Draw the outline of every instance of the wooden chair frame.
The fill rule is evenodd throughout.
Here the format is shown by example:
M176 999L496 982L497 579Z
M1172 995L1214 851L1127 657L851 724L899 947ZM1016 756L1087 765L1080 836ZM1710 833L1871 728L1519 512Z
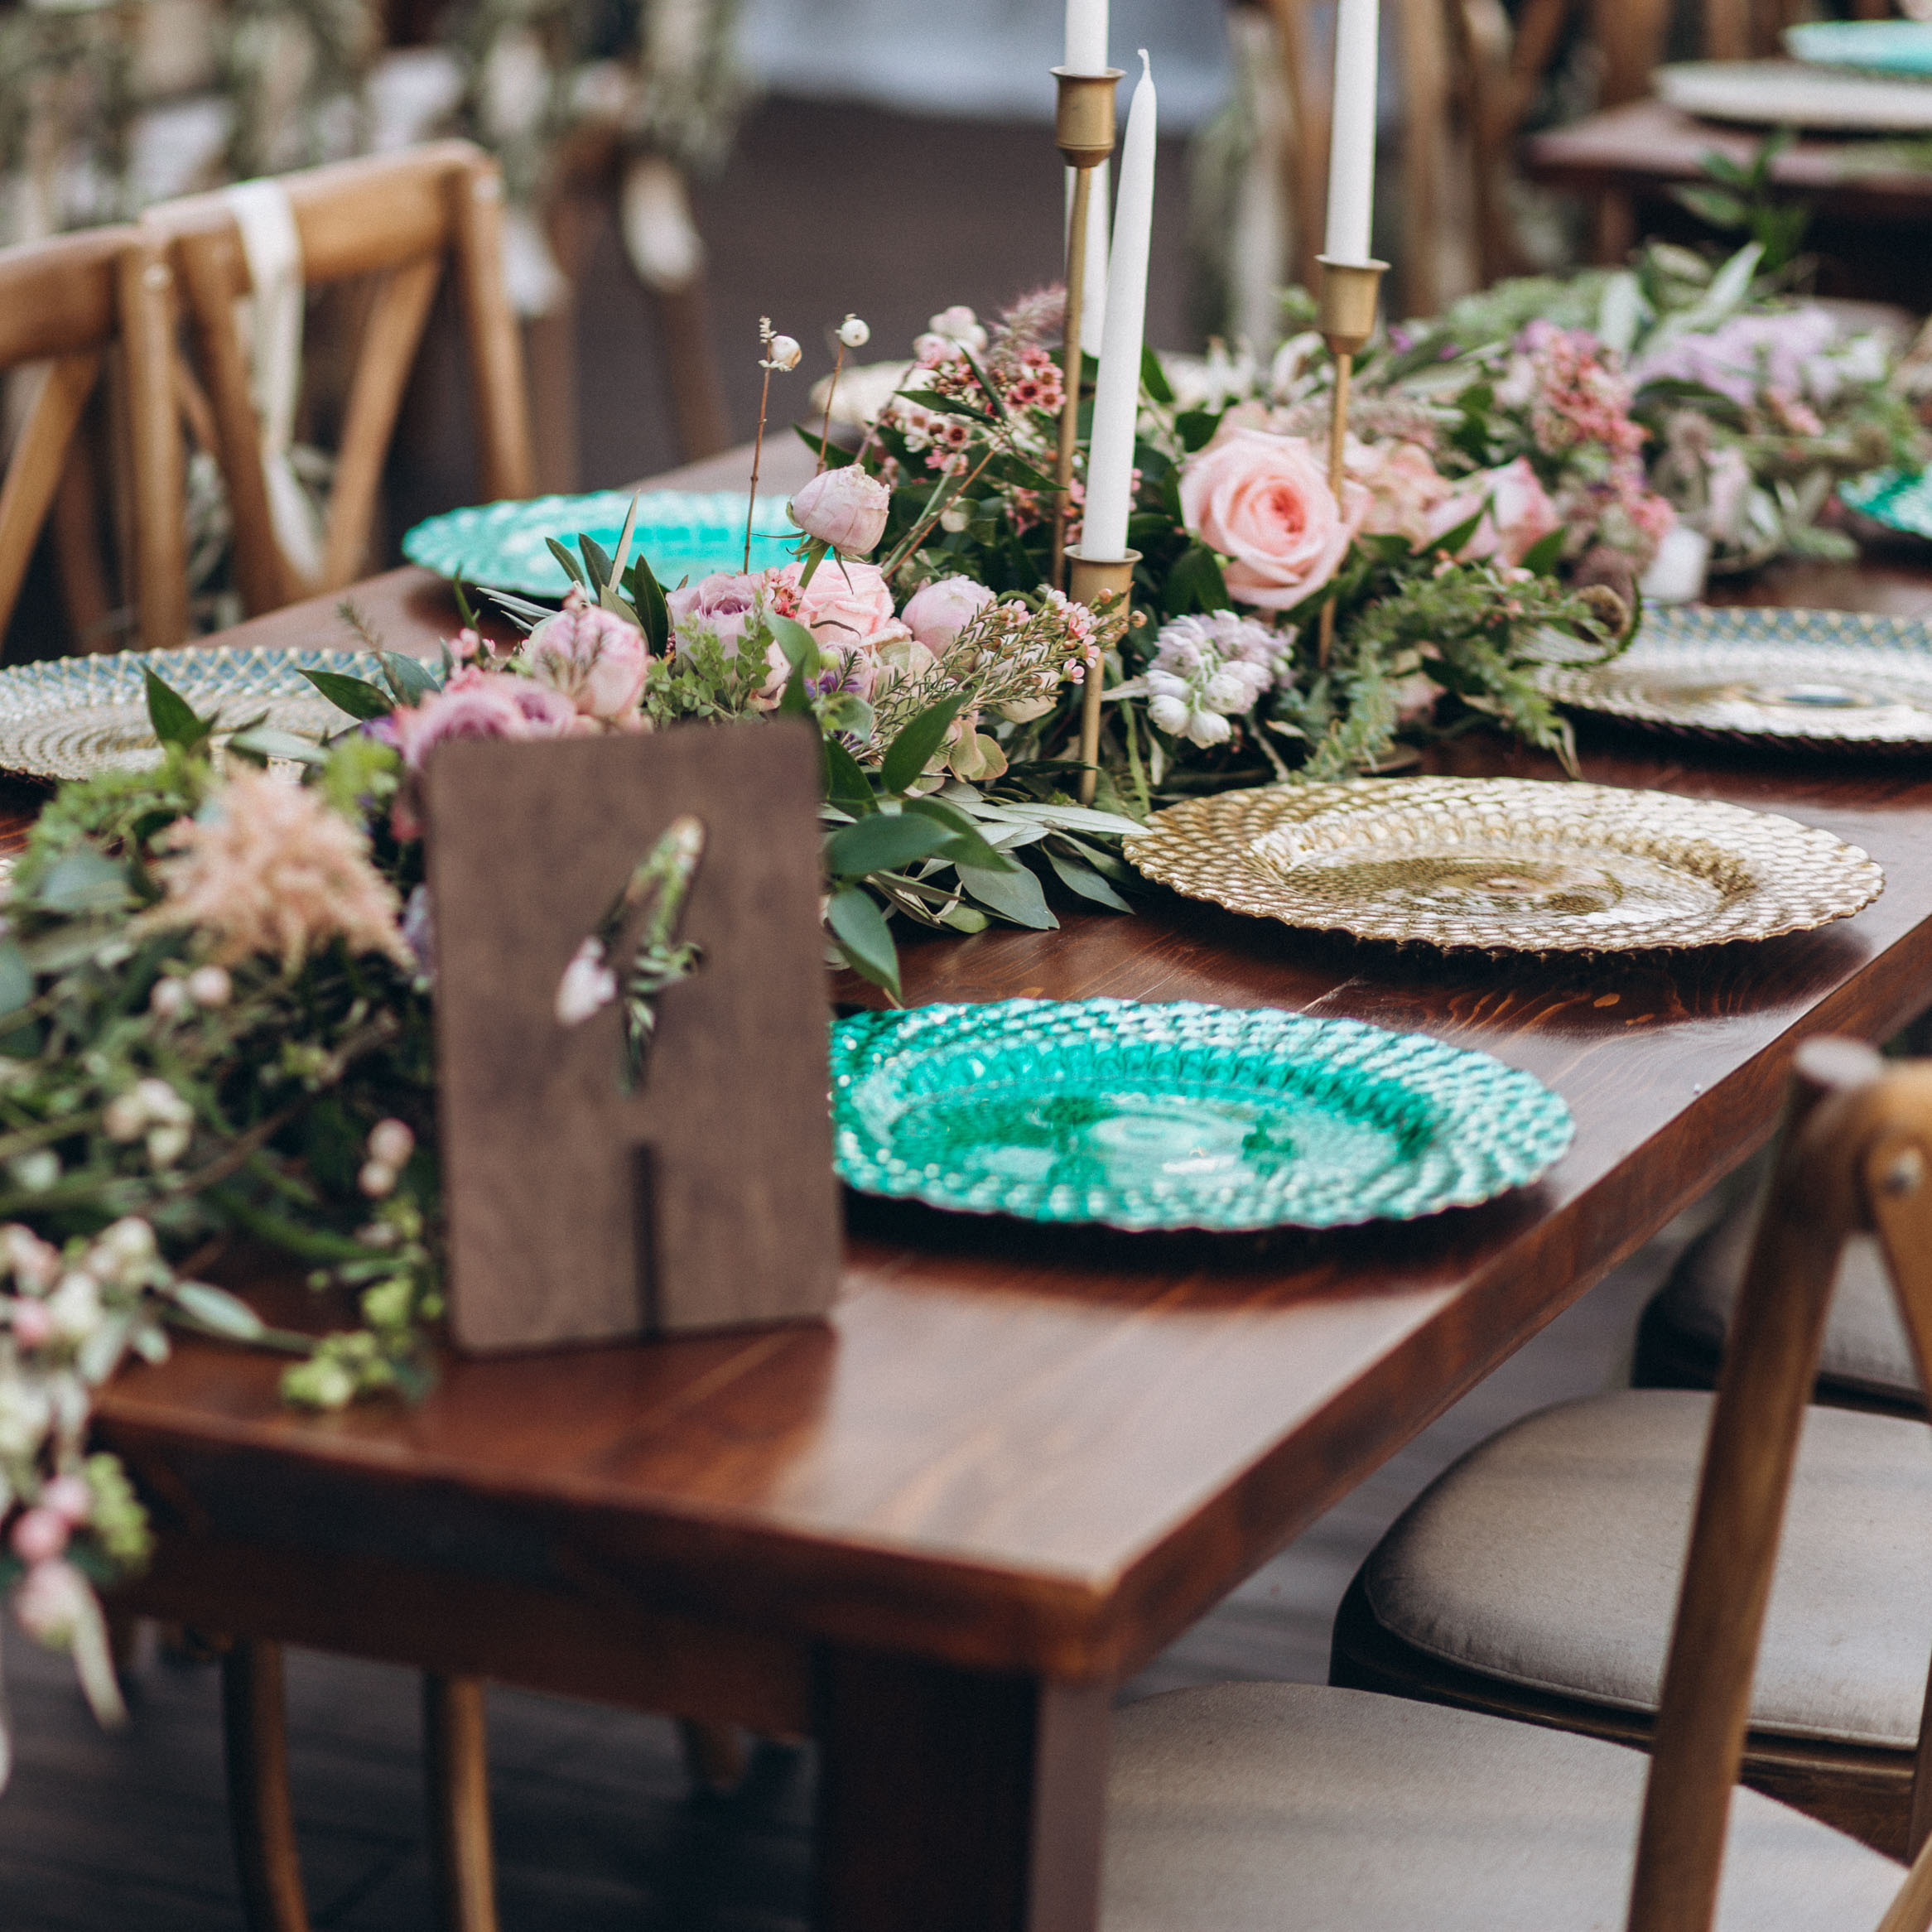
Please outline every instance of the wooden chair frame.
M172 280L148 293L157 314L148 324L172 340L176 286L198 344L216 450L230 500L237 583L250 615L353 581L363 569L383 461L446 258L453 262L460 295L486 499L526 497L532 491L532 438L522 348L503 288L501 265L502 178L496 164L470 142L446 140L394 155L347 161L282 177L301 244L305 282L309 287L358 277L378 277L365 316L340 442L320 584L299 581L273 536L245 353L235 325L234 303L251 288L240 233L227 201L218 193L157 205L142 216L142 233L172 267Z
M166 413L152 406L162 342L153 329L153 299L167 273L136 229L99 229L0 252L0 369L45 361L47 372L22 425L0 491L0 632L11 617L42 527L50 513L70 510L75 525L89 525L94 508L84 475L75 468L76 432L116 344L123 346L127 363L128 436L134 485L126 569L143 644L153 648L178 641L171 614L185 598L185 562L180 532L181 459Z
M1815 1378L1831 1296L1845 1241L1856 1228L1872 1228L1884 1251L1923 1383L1932 1388L1932 1062L1910 1063L1889 1074L1870 1049L1834 1040L1800 1047L1784 1141L1741 1293L1715 1402L1689 1549L1657 1719L1628 1920L1630 1932L1708 1932L1714 1921L1730 1797L1743 1754L1755 1669L1801 1429ZM1932 1918L1932 1684L1915 1757L1910 1870L1876 1932L1926 1932Z
M1655 1748L1660 1720L1650 1714L1613 1708L1587 1699L1522 1688L1438 1659L1383 1628L1368 1603L1361 1575L1357 1573L1337 1613L1329 1674L1331 1683L1535 1722L1648 1749ZM1913 1752L1747 1732L1742 1739L1741 1781L1858 1838L1890 1856L1908 1858L1919 1848L1924 1833L1913 1822L1925 1800L1914 1797L1920 1782ZM1761 1224L1751 1267L1758 1267L1765 1239L1782 1240L1767 1219ZM1669 1385L1711 1387L1723 1370L1715 1360L1712 1378ZM1806 1400L1815 1400L1818 1391L1807 1385ZM1835 1250L1827 1289L1836 1270Z

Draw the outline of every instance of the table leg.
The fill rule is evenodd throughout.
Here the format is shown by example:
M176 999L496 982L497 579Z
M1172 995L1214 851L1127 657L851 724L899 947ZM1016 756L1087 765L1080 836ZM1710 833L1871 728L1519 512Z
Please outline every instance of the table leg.
M816 1925L821 1932L1091 1932L1096 1925L1111 1692L1107 1685L1068 1686L1033 1678L977 1674L899 1656L828 1647L817 1660L816 1727L821 1753L818 1804Z
M229 1812L245 1920L250 1932L308 1932L308 1922L289 1798L282 1648L277 1643L237 1639L223 1658L223 1714Z
M431 1855L442 1932L498 1932L489 1788L484 1689L481 1680L425 1673L422 1680L423 1734Z

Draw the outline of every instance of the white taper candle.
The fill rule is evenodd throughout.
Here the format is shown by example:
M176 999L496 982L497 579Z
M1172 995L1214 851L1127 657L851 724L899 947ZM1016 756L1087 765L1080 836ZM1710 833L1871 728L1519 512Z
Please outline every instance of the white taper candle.
M1102 341L1110 260L1109 233L1111 219L1111 163L1103 162L1091 171L1081 330L1084 353L1096 354ZM1075 171L1067 169L1067 217L1070 224Z
M1108 70L1109 0L1066 0L1064 66L1070 72L1085 75L1101 74Z
M1331 259L1352 265L1371 261L1371 237L1376 132L1379 0L1339 0L1336 37L1333 99L1325 254Z
M1143 75L1133 95L1123 152L1107 287L1106 320L1094 408L1080 543L1082 556L1096 561L1118 561L1125 555L1139 404L1156 157L1157 100L1147 51L1142 49Z

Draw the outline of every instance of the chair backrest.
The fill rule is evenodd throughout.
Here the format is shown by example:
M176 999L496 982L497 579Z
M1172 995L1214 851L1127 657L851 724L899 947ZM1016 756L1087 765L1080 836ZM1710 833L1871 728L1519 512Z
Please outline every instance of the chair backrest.
M1884 1250L1924 1384L1932 1389L1932 1061L1891 1069L1867 1048L1842 1040L1818 1040L1799 1048L1784 1139L1726 1348L1658 1718L1633 1885L1628 1932L1708 1932L1714 1921L1730 1799L1741 1766L1757 1655L1787 1496L1843 1246L1855 1229L1873 1228ZM1925 1932L1932 1923L1932 1724L1921 1722L1910 1844L1915 1859L1877 1932Z
M168 460L166 425L158 425L149 392L156 343L136 325L123 334L123 320L133 313L132 293L157 267L132 227L97 229L0 251L0 371L44 364L44 374L22 422L0 491L0 632L10 619L36 542L67 471L78 430L113 347L124 341L128 356L133 557L126 561L145 641L174 641L151 634L151 611L165 617L181 596L173 580L181 573L179 542L170 544L168 526L178 518L179 488ZM157 499L167 513L154 520Z
M532 494L531 431L521 345L503 287L501 260L502 181L495 163L469 142L449 141L277 177L294 220L306 287L368 276L375 284L364 316L338 450L319 582L304 581L286 558L275 534L249 371L234 305L253 291L249 265L233 205L219 192L156 205L142 216L142 231L166 256L198 347L211 432L229 500L237 586L251 615L354 580L364 564L383 462L446 258L454 263L461 303L486 499L523 497ZM164 327L172 333L172 298L166 289Z

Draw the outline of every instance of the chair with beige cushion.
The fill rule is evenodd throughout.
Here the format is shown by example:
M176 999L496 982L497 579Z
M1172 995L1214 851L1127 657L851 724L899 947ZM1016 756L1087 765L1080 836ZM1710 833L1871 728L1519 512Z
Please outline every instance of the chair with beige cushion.
M1646 1308L1640 1328L1633 1380L1640 1386L1708 1388L1713 1386L1755 1221L1754 1204L1747 1201L1727 1215L1689 1250L1668 1283ZM1861 1234L1847 1244L1820 1359L1815 1401L1915 1416L1925 1412L1910 1347L1875 1241Z
M1650 1739L1712 1395L1688 1388L1647 1386L1564 1404L1526 1419L1479 1446L1439 1477L1389 1531L1351 1583L1336 1621L1330 1681L1457 1705L1641 1745ZM1932 1453L1912 1351L1878 1241L1862 1231L1851 1235L1838 1267L1813 1392L1843 1406L1811 1406L1806 1416L1744 1749L1744 1780L1897 1856L1913 1843L1914 1760L1932 1651ZM1703 1236L1646 1316L1643 1380L1694 1382L1702 1344L1714 1370L1751 1257L1755 1209L1748 1202Z
M1666 1486L1650 1473L1708 1432L1701 1477L1679 1486L1676 1549L1694 1487L1696 1528L1687 1565L1669 1559L1637 1585L1615 1573L1601 1578L1606 1596L1665 1592L1655 1653L1633 1637L1621 1667L1657 1699L1650 1661L1666 1655L1653 1757L1595 1737L1350 1688L1246 1684L1173 1694L1128 1708L1117 1718L1100 1918L1106 1932L1923 1932L1932 1921L1932 1850L1909 1871L1848 1836L1736 1784L1788 1500L1793 1546L1816 1538L1853 1491L1901 1555L1924 1520L1932 1476L1867 1496L1848 1430L1925 1429L1893 1419L1833 1414L1822 1431L1805 1407L1838 1250L1852 1226L1877 1219L1924 1352L1932 1351L1932 1067L1883 1074L1876 1057L1838 1042L1800 1049L1798 1103L1741 1307L1724 1386L1715 1402L1671 1393L1651 1398L1656 1427L1631 1433L1614 1411L1584 1404L1624 1460L1625 1483L1594 1473L1573 1506L1607 1541L1622 1548L1602 1500L1613 1491ZM1797 1710L1827 1694L1867 1630L1854 1623L1838 1649L1793 1655L1817 1640L1811 1611L1779 1569L1763 1665ZM1923 1696L1925 1645L1879 1636L1887 1669L1915 1669ZM1549 1536L1559 1506L1520 1479L1509 1500L1533 1506ZM1866 1589L1864 1623L1883 1626L1884 1596ZM1545 1458L1538 1482L1563 1478L1563 1458Z

